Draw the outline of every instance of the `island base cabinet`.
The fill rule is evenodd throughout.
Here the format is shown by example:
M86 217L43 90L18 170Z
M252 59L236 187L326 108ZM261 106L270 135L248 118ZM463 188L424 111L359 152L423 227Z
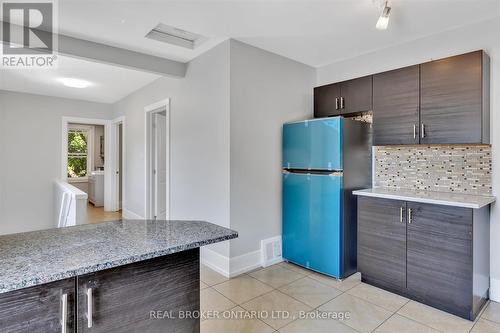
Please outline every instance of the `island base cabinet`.
M130 332L162 333L167 332L199 332L200 328L199 312L200 308L199 249L194 249L166 256L114 268L77 277L78 303L78 333L117 332L123 333ZM184 314L193 314L192 318L185 318Z
M74 315L75 297L75 279L71 278L42 285L9 292L0 295L0 332L5 333L32 333L36 332L51 333L69 333L75 331Z
M362 281L393 292L464 318L474 320L488 298L489 284L489 207L474 209L365 197L358 197L358 269L361 273Z

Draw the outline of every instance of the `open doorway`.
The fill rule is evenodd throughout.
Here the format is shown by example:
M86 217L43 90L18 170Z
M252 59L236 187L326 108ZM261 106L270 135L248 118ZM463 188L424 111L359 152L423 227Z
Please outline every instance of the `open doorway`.
M169 101L168 99L149 106L145 108L146 126L146 190L145 197L146 217L150 219L168 219L170 214L169 195L169 166L170 162L169 147Z
M68 117L63 117L62 138L62 180L87 195L86 223L96 223L120 219L122 216L120 202L123 195L122 186L122 176L124 152L123 140L124 132L124 117L111 120Z

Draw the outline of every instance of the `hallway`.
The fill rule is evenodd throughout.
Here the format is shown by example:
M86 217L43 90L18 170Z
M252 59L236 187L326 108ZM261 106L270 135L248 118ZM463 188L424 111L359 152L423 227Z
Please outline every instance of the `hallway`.
M94 224L95 223L99 223L107 221L111 221L118 220L122 218L122 215L121 210L117 212L105 212L103 207L96 207L88 202L87 209L87 215L88 223Z

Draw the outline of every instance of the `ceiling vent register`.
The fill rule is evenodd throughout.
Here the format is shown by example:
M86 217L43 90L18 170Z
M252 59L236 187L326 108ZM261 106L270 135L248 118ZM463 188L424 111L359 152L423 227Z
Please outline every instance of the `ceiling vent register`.
M182 47L190 49L193 49L200 45L206 38L198 34L193 33L180 29L160 23L148 33L145 37L150 39L165 43Z

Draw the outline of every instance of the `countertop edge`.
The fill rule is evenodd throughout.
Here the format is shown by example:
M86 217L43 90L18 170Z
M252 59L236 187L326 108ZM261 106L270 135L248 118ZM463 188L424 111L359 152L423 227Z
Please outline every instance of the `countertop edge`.
M238 236L238 232L232 230L233 233L206 240L203 240L184 245L180 245L162 250L150 252L139 255L135 255L122 259L118 259L104 263L81 267L76 269L49 275L43 278L37 277L30 279L26 279L21 282L16 282L0 285L0 294L1 294L58 281L95 272L118 267L155 258L173 254L212 244L237 238Z
M479 209L489 205L496 201L494 200L488 203L482 204L469 203L452 201L448 200L427 198L422 198L410 196L401 195L397 194L377 193L369 192L364 192L364 190L357 190L352 192L353 195L370 197L384 198L386 199L401 200L413 202L427 203L432 204L458 207L475 209Z

